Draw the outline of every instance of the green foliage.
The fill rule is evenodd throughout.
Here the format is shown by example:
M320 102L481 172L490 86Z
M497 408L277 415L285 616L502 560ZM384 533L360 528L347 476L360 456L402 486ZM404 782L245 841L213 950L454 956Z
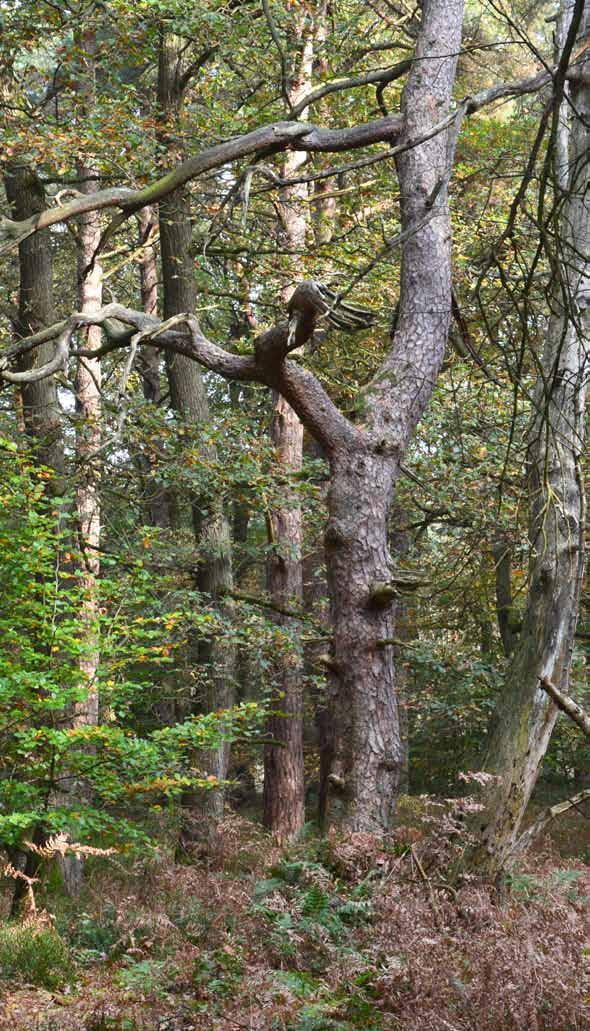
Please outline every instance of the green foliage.
M283 967L297 967L298 950L303 942L312 973L323 970L328 962L331 948L351 948L354 928L367 924L374 917L369 878L349 889L337 883L324 865L311 858L293 860L287 857L269 871L273 876L256 882L253 895L253 911L269 923L270 939Z
M201 996L212 997L213 1001L222 999L230 995L235 988L245 970L241 955L229 946L227 949L217 949L210 952L202 952L193 965L192 976L192 982Z
M67 947L59 935L51 928L10 924L0 926L0 978L7 982L17 981L36 985L50 990L60 987L72 977L72 958Z
M118 970L117 979L121 987L134 994L149 993L165 993L166 989L173 980L176 972L165 960L145 959L135 959L126 955L123 960L124 966Z
M512 872L506 876L506 884L514 895L526 901L545 901L549 906L555 894L564 894L570 902L580 905L588 905L590 897L579 893L576 887L577 883L583 876L583 871L576 869L553 869L547 877L540 877L521 871Z
M80 661L95 644L87 627L82 635L79 613L86 596L81 559L71 547L72 529L63 509L61 517L45 490L49 470L34 467L13 448L0 448L0 589L3 599L0 621L0 844L19 847L37 828L48 834L66 830L78 841L127 849L148 844L147 812L158 813L164 805L170 807L188 790L210 790L218 781L200 771L197 757L225 740L254 740L265 714L264 707L248 701L228 710L188 717L178 723L156 729L133 722L132 715L145 691L146 678L159 678L171 651L167 637L184 617L176 611L150 614L159 602L157 587L140 562L118 580L116 591L110 578L103 579L96 631L101 637L101 663L98 673L102 717L98 725L71 724L76 706L83 706L93 685L85 683Z
M111 958L114 948L121 940L121 930L116 921L116 911L113 906L108 906L98 917L82 911L78 916L68 935L68 940L79 962L87 964L100 960Z

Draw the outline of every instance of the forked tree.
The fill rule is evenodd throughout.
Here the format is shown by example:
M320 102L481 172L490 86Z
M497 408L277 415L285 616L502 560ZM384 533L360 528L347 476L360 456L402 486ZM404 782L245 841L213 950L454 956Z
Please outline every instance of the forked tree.
M150 186L137 191L117 187L72 200L19 223L4 220L1 227L9 250L16 242L49 225L72 219L89 210L117 209L102 238L107 240L130 215L163 199L189 181L238 159L266 157L281 151L345 152L383 141L395 159L401 210L401 235L387 246L401 246L401 275L397 319L385 359L364 388L353 422L335 405L316 377L288 354L309 342L324 319L337 312L343 298L330 299L315 283L299 284L289 301L284 321L258 336L252 356L236 355L205 338L194 312L183 312L161 322L153 316L112 304L91 315L79 313L14 348L2 362L2 376L12 380L10 358L51 338L58 340L54 358L27 376L43 377L62 367L72 350L77 329L88 324L103 326L104 339L94 358L124 346L156 345L189 358L226 378L260 383L281 394L324 450L330 469L325 547L331 605L332 649L329 665L334 684L332 785L344 798L347 827L382 834L390 825L403 762L395 662L396 570L388 547L388 522L405 455L415 429L432 395L443 362L452 308L451 273L451 228L448 196L455 146L463 118L500 99L562 87L568 63L562 62L557 73L545 67L529 79L498 85L457 103L452 100L463 19L463 0L427 0L416 23L413 59L359 78L321 85L293 108L291 121L266 126L198 153ZM367 82L387 83L407 74L399 113L349 128L328 130L296 119L327 92L352 88Z

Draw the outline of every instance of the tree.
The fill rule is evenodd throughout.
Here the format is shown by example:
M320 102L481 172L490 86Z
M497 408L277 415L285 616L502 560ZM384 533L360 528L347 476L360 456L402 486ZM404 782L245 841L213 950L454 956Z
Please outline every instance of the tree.
M415 44L413 58L357 76L341 77L321 84L298 102L287 121L265 125L199 151L154 183L134 190L115 186L87 198L79 196L28 220L2 222L8 247L50 225L67 221L89 210L117 210L102 236L105 243L137 210L164 200L191 181L214 171L222 181L229 163L249 158L256 169L273 178L260 162L282 151L337 153L386 142L388 149L351 165L396 159L401 205L401 232L373 257L371 268L400 244L402 253L400 300L386 355L365 384L349 418L334 404L319 379L288 355L308 341L323 320L344 310L345 296L329 296L315 282L300 284L289 301L287 319L258 337L251 355L237 354L214 345L205 337L193 312L175 313L162 324L153 316L113 304L92 316L77 314L52 332L61 341L55 358L44 367L46 375L65 363L75 328L91 323L103 326L107 338L99 351L103 356L128 345L159 346L231 379L258 382L280 393L322 447L331 468L325 541L334 647L328 662L335 682L332 784L344 794L350 828L383 832L389 825L402 765L395 657L395 605L400 579L388 550L388 521L408 446L432 395L442 365L452 308L450 223L447 192L461 120L496 100L537 92L552 81L552 71L545 69L527 79L488 88L452 107L452 95L464 13L458 0L429 0L420 17L410 19L404 29ZM382 103L384 89L407 75L399 114L388 114L348 128L324 128L297 119L330 94L342 98L358 87L377 86ZM2 375L10 379L7 355Z
M141 191L130 204L115 188L102 202L136 209L169 193L201 170L218 165L234 156L292 144L303 149L346 149L382 139L398 138L401 142L397 162L402 200L402 274L400 312L389 356L364 390L362 418L356 425L339 412L312 374L287 359L288 353L309 339L327 306L312 288L301 288L292 297L290 319L257 339L255 358L234 357L205 342L193 317L173 317L156 329L161 345L168 343L163 331L187 323L192 340L175 348L226 376L257 380L280 392L324 448L332 469L325 542L334 634L333 668L338 678L338 709L334 751L337 777L345 782L350 827L381 832L389 826L402 760L394 665L392 603L395 594L394 575L387 545L387 521L401 462L413 431L431 395L443 359L450 314L450 235L447 187L460 116L449 112L462 24L462 4L442 0L427 7L417 41L415 59L404 90L401 114L346 131L316 130L301 122L263 128L187 161L157 186ZM79 211L84 202L77 199L62 216ZM130 317L135 328L151 324L136 315ZM90 207L102 206L95 197ZM141 338L149 341L153 329Z
M492 878L504 870L515 850L520 826L559 712L541 686L546 679L567 693L584 567L585 502L581 466L585 435L585 400L587 373L588 310L588 256L590 252L590 227L588 139L588 117L590 113L590 90L585 80L585 57L573 76L567 97L562 100L570 56L583 53L590 26L590 14L580 1L572 7L564 3L561 13L562 48L552 98L552 136L549 154L554 159L557 199L552 260L553 278L547 334L533 398L533 416L529 434L528 468L530 560L529 589L523 624L502 695L497 704L484 767L492 775L485 798L485 810L478 819L479 843L469 862Z
M277 708L269 723L270 742L265 749L264 806L264 822L281 842L296 839L305 823L303 744L303 659L301 645L294 645L276 664L275 704ZM284 504L273 508L269 514L269 549L267 571L269 594L279 609L301 609L303 600L303 568L302 564L303 518L298 496L292 490L286 493ZM308 227L308 183L296 183L280 191L280 232L286 247L290 282L282 292L282 299L287 305L293 292L293 281L297 263L305 252ZM301 472L303 459L303 425L297 414L279 392L274 392L270 435L279 465L289 479ZM311 90L313 59L313 15L304 10L296 17L292 62L295 69L285 98L292 108ZM282 169L282 179L294 178L304 168L308 154L294 150L287 154ZM289 616L277 614L277 619L288 627L292 621Z

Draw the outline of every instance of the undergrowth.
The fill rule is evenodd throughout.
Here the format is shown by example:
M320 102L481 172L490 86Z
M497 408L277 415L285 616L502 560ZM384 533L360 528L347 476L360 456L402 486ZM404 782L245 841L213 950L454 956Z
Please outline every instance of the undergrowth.
M18 1031L241 1031L456 1031L579 1031L590 1026L590 869L579 861L564 861L549 853L528 859L499 892L469 880L449 885L430 811L425 806L419 819L414 812L386 846L367 834L308 840L298 847L280 851L255 825L231 816L214 853L192 864L175 865L171 858L92 872L77 907L56 896L48 901L58 928L36 936L8 924L0 937L0 960L8 993L3 1026ZM21 935L26 948L5 947L8 935ZM51 998L26 985L50 986ZM66 1007L59 991L69 993Z

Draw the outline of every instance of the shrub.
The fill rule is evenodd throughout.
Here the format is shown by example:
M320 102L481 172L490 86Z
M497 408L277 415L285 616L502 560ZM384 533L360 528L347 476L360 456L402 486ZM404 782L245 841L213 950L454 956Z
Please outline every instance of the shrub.
M65 983L72 968L72 961L68 948L58 934L51 928L11 924L0 927L0 977L8 981L20 981L49 989L54 989Z

